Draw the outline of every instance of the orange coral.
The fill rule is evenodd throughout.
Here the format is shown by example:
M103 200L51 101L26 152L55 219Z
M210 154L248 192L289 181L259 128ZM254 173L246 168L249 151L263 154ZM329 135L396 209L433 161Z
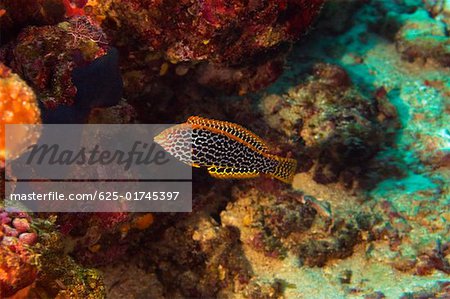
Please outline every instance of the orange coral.
M152 225L154 221L154 217L152 213L147 213L145 214L140 216L134 219L134 227L140 230L144 230L151 226Z
M5 246L0 245L0 298L10 297L20 290L25 289L26 294L30 290L26 288L33 283L36 278L37 273L37 269L30 261L30 257L27 253L17 254Z
M0 165L3 164L6 158L13 158L19 156L25 149L29 145L37 140L39 133L35 131L20 129L16 130L14 136L11 140L11 146L9 151L6 150L5 145L6 140L5 131L5 125L10 124L37 124L41 122L40 112L35 95L30 87L17 75L12 73L10 69L0 63L0 151Z

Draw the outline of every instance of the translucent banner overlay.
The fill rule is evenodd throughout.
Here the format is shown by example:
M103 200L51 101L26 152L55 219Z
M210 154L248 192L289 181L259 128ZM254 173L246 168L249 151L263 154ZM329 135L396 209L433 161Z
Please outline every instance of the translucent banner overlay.
M192 168L174 157L152 140L161 132L176 125L6 125L6 151L17 152L18 144L17 136L26 134L21 132L40 132L38 141L27 145L20 157L11 156L6 159L6 191L5 206L34 212L190 212L192 205ZM185 160L190 160L191 148L190 140L184 133L183 148L178 149L168 148L172 154L180 149Z
M15 191L8 194L6 200L7 207L22 211L37 212L192 212L192 182L69 182L18 182L15 187ZM10 189L12 183L7 182L6 188Z

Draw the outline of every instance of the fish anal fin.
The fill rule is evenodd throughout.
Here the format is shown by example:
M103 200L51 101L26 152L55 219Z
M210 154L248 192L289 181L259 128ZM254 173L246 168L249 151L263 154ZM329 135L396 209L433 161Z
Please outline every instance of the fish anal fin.
M222 179L240 179L253 178L257 177L261 174L260 173L256 171L241 169L235 169L228 167L220 167L212 166L208 168L208 172L212 177Z

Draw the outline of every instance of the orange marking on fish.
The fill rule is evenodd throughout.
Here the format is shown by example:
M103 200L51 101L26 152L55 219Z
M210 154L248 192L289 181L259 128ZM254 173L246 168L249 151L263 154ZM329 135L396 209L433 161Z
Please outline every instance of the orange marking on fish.
M192 116L188 118L187 123L197 125L208 127L212 129L217 129L217 130L227 134L229 136L236 139L240 139L241 142L244 142L251 146L256 148L256 150L260 150L265 152L269 152L268 147L264 141L258 136L252 132L241 126L230 122L225 121L221 121L204 118L197 116Z

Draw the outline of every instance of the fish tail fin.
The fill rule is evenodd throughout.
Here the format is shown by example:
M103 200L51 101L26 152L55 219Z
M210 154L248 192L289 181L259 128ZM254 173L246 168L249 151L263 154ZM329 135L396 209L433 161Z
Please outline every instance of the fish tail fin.
M297 160L290 158L285 158L277 156L273 156L274 159L278 161L278 163L275 168L270 174L273 177L283 182L287 183L291 183L293 180L297 166Z

